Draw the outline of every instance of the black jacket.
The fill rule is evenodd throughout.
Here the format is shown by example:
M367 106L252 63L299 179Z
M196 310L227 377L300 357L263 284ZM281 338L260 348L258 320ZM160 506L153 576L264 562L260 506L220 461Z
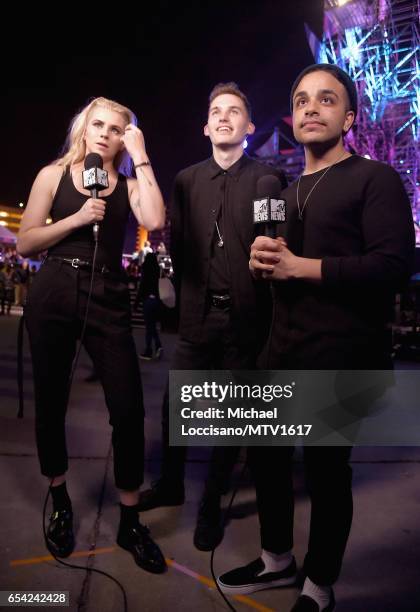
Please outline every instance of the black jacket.
M180 322L179 331L182 338L199 342L203 337L203 323L206 312L211 249L215 223L219 213L221 202L217 179L224 172L212 158L182 170L176 177L173 203L171 209L171 253L175 275L175 283L180 301ZM270 297L266 283L256 282L251 277L248 265L251 245L254 239L254 229L252 211L252 201L256 196L256 187L259 177L267 175L275 175L286 185L285 177L280 171L253 160L244 154L227 172L228 177L224 217L224 241L229 274L231 281L230 294L232 302L231 314L233 328L237 333L239 345L257 348L268 329L271 313Z

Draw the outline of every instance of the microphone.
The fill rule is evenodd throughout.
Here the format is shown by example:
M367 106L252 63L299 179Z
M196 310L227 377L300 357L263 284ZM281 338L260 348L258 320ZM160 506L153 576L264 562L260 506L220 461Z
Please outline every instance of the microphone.
M89 153L84 160L84 165L85 169L82 174L83 178L83 188L88 189L91 193L91 197L95 199L98 198L98 192L109 187L108 178L108 172L103 169L103 158L97 153ZM99 225L96 221L93 226L93 234L96 242L98 239Z
M264 235L271 238L274 238L279 235L279 228L277 228L277 224L286 222L286 201L281 198L282 185L279 178L273 175L267 175L259 178L257 182L257 198L252 200L253 212L253 220L257 235Z

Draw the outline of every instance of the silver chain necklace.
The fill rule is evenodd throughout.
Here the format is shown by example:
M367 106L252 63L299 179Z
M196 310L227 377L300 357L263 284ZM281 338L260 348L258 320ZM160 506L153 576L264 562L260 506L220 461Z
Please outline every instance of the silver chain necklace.
M297 187L297 197L298 217L300 221L303 221L303 213L307 204L309 198L312 193L318 184L331 168L337 164L347 153L346 150L332 165L328 166L312 187L309 192L304 201L302 208L300 206L299 195L300 183L302 175L299 176Z

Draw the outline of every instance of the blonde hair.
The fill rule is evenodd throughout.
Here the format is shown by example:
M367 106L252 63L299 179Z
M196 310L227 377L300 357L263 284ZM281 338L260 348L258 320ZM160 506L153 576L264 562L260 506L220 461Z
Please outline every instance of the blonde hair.
M84 135L88 120L93 110L98 107L119 113L129 123L137 125L137 119L134 113L128 108L114 101L102 97L95 98L77 114L72 120L62 152L62 156L53 163L62 166L71 166L81 161L85 158L86 150ZM118 171L127 176L132 176L132 161L126 150L123 150L114 157L113 164Z

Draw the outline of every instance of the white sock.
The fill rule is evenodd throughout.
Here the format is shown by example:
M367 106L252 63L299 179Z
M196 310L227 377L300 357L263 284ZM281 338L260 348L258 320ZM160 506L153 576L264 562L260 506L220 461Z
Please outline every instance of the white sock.
M331 587L327 586L323 587L315 584L307 577L305 580L302 592L301 594L310 597L317 603L319 607L321 612L330 604L331 598Z
M292 551L288 551L284 553L278 554L273 553L262 549L261 558L265 566L265 568L259 575L272 572L278 572L283 570L290 565L293 559Z

